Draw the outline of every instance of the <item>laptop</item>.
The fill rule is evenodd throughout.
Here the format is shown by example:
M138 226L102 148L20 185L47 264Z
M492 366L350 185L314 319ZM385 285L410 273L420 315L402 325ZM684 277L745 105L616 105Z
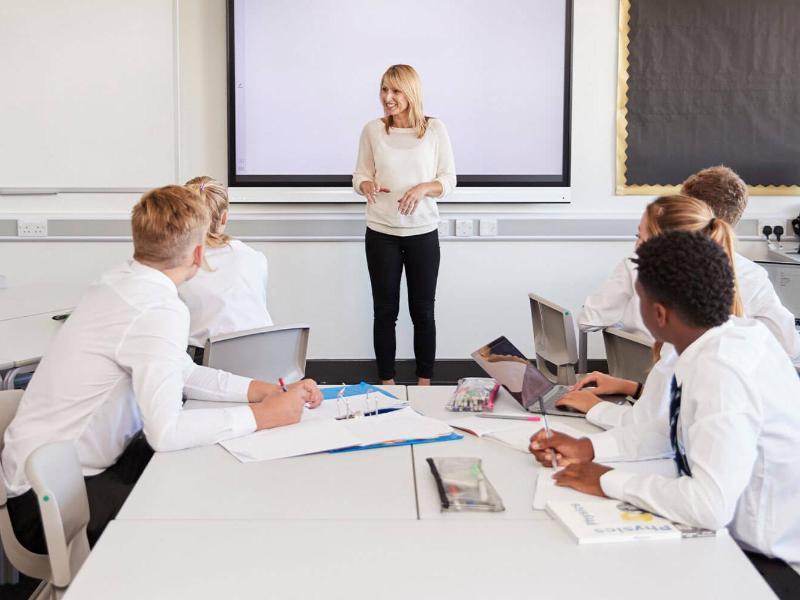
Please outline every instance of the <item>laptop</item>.
M584 413L568 407L555 406L556 401L570 391L568 386L554 384L505 337L501 336L472 353L471 356L482 369L504 387L517 402L526 410L530 412L540 413L539 397L543 399L545 414L575 417L585 417ZM616 395L612 396L598 396L602 399L620 404L627 403L626 397Z

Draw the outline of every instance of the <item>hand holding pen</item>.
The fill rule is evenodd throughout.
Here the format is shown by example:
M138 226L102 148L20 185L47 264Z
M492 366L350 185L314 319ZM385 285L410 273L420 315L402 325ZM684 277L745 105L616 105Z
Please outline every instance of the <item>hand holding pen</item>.
M567 466L571 464L580 464L592 462L594 458L594 451L591 441L587 438L576 439L568 435L555 431L549 431L542 429L535 433L530 439L529 451L535 456L538 462L544 466Z
M296 391L304 397L305 405L309 408L316 408L321 404L323 397L315 381L311 379L305 379L287 386L283 378L279 378L279 384L282 392Z

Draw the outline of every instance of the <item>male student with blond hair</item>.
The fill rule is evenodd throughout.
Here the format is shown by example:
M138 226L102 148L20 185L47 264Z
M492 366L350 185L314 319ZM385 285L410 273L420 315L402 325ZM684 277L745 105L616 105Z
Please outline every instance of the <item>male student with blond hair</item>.
M109 520L113 519L154 451L168 451L215 443L263 429L299 422L304 404L317 407L322 396L313 380L301 381L283 392L279 386L195 365L185 353L190 321L188 309L179 299L177 286L193 277L203 261L204 240L210 223L209 212L197 192L177 185L147 191L132 211L134 258L106 272L90 287L49 348L23 396L16 415L5 433L1 472L9 497L8 506L16 533L24 545L33 551L46 552L36 499L25 474L25 461L36 448L54 441L73 440L85 477L91 515L88 531L90 543L94 543ZM183 410L183 395L202 400L240 402L223 409Z

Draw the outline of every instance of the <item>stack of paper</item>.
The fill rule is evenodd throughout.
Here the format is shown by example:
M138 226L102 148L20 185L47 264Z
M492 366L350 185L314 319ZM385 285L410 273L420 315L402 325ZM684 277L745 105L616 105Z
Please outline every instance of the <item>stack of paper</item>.
M446 423L420 415L409 407L374 416L340 420L319 418L304 420L296 424L257 432L243 437L221 442L222 446L243 463L295 456L354 446L361 446L412 439L432 439L451 434L452 430Z

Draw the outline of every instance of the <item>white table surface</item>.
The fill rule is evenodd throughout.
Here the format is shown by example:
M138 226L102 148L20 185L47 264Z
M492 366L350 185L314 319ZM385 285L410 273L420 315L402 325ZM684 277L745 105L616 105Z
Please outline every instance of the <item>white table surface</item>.
M685 598L775 598L768 587L730 537L578 546L552 521L459 522L458 526L442 521L136 521L112 521L67 592L67 600L189 599L198 600L227 598L336 599L543 599L565 598L674 600Z
M7 360L1 360L0 369L24 366L36 363L41 359L52 340L63 325L63 321L52 320L52 316L63 313L60 311L52 311L34 315L0 321L0 357ZM6 366L7 362L12 364Z
M49 282L51 283L39 283L8 287L0 290L0 321L49 312L67 312L76 305L86 286L68 283Z
M219 445L179 451L155 454L118 515L119 519L417 519L417 514L410 446L334 454L327 453L261 462L241 463ZM385 389L405 399L405 387L396 385ZM187 407L205 407L216 403L188 402Z
M464 432L458 432L464 434L464 440L413 446L420 517L424 519L467 520L550 520L546 512L532 509L536 479L540 467L532 455L508 447L492 440L479 438ZM427 457L447 457L452 456L481 458L484 472L502 499L506 510L500 513L441 512L438 489L426 461ZM432 386L426 387L408 386L408 393L411 406L423 414L446 421L472 414L448 412L444 407L454 390L455 386ZM503 389L499 395L494 409L495 413L530 415L519 406L508 393ZM588 433L600 431L584 419L568 417L547 417L552 422L560 422ZM542 427L541 423L529 423L532 432Z

